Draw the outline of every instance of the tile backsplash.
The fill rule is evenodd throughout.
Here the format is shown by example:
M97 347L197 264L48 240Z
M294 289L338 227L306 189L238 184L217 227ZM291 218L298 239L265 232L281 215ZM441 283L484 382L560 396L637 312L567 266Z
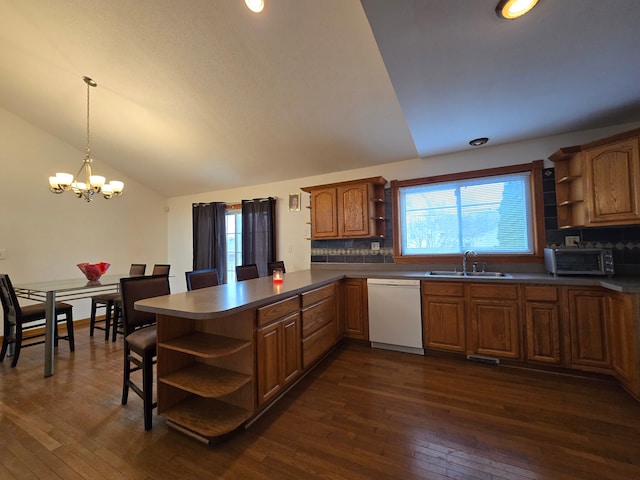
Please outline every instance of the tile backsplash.
M566 236L578 236L582 247L612 248L617 273L640 274L640 225L612 227L597 227L569 229L558 229L557 220L554 168L543 169L543 187L546 242L548 246L564 246ZM385 189L385 207L386 227L385 238L322 240L312 240L311 245L311 262L320 263L393 263L393 236L391 198L390 189ZM380 250L376 251L372 250L372 242L379 242Z

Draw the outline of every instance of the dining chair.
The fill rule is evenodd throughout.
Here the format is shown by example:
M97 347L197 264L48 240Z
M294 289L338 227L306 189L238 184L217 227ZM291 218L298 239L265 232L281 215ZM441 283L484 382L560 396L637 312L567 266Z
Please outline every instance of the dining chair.
M284 261L276 261L272 262L268 262L267 267L268 275L272 275L275 268L276 269L281 269L282 273L286 273L285 268Z
M7 274L0 274L0 299L2 304L4 317L4 329L2 345L0 352L0 361L3 361L10 345L14 345L12 368L16 366L20 355L21 348L36 345L43 344L45 340L30 342L32 338L44 337L44 333L46 314L45 303L40 303L24 306L20 305L11 282ZM55 307L56 318L54 324L54 345L58 346L58 339L68 340L71 352L75 351L73 320L72 311L74 306L61 302L56 302ZM60 337L58 330L58 323L66 322L67 334ZM24 332L28 332L34 330L34 335L24 336ZM29 340L29 343L23 344L23 340Z
M156 361L157 348L156 343L156 319L155 314L136 310L133 305L138 300L170 294L169 275L154 275L148 276L121 278L120 285L122 308L122 316L125 336L124 341L124 367L122 401L122 405L127 405L128 395L130 389L143 399L144 425L145 430L150 430L152 426L152 411L157 405L153 400L153 366ZM131 377L131 373L142 370L142 385L135 383Z
M96 295L92 297L90 319L90 337L94 336L94 329L104 330L105 334L105 341L109 340L109 334L111 327L112 314L117 321L118 315L113 314L117 302L120 298L120 294L118 293L109 293ZM129 275L144 275L146 270L146 264L131 264L129 272ZM96 318L96 314L97 308L105 307L105 318L101 320ZM100 323L104 323L104 326L96 325ZM114 327L117 328L117 322Z
M169 275L170 265L168 264L155 264L152 271L152 275Z
M189 291L218 285L219 283L217 269L204 269L185 272L187 290Z
M259 277L258 269L256 264L248 264L246 265L240 265L235 267L236 271L236 281L242 281L257 278Z

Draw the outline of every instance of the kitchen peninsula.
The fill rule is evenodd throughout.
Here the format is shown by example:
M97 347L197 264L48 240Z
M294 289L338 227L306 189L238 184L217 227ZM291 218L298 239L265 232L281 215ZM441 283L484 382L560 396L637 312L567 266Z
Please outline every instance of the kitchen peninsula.
M138 301L135 308L158 314L158 414L167 417L168 424L205 442L226 435L255 418L314 366L344 336L368 341L366 278L412 278L421 280L423 337L426 354L453 354L464 358L470 354L489 356L513 365L552 371L584 372L614 376L631 394L640 400L640 280L615 278L554 277L539 273L513 273L503 278L442 278L426 276L424 271L386 270L378 266L371 269L315 269L285 274L283 284L276 284L268 277Z
M156 313L158 346L158 414L165 416L169 425L204 442L226 435L254 417L287 389L337 343L342 331L339 326L337 282L344 276L338 272L306 271L286 273L282 283L273 283L271 276L144 300L136 302L136 309Z

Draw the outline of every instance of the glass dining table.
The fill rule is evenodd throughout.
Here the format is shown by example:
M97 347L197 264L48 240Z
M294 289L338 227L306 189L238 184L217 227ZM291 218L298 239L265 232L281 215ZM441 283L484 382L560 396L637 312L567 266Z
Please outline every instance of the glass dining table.
M120 278L132 276L128 274L102 276L99 281L88 281L84 278L27 283L14 285L14 289L18 297L36 301L45 302L46 321L45 326L45 344L44 377L54 375L54 337L55 305L56 301L66 301L89 298L97 294L112 293L119 291Z

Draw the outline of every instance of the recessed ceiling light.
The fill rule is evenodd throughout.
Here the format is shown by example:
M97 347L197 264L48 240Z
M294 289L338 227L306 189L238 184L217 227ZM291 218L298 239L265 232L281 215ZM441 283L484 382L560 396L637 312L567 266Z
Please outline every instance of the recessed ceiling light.
M518 18L529 12L531 10L536 6L539 0L500 0L495 10L498 17L510 20Z
M256 13L260 13L264 8L264 0L245 0L245 3L250 10Z
M469 140L469 145L474 146L480 146L486 144L489 140L489 138L485 137L481 137L479 138L474 139L470 141Z

